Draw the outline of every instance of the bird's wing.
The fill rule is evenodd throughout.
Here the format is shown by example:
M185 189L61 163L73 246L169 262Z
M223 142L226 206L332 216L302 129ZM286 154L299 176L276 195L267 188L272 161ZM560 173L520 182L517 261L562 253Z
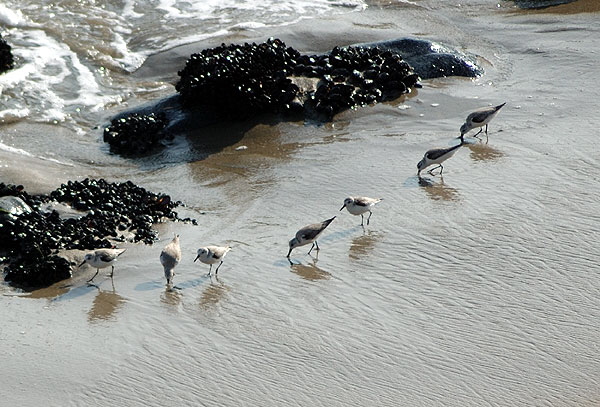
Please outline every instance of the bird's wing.
M447 148L439 148L430 150L426 153L426 157L431 160L435 160L452 151L457 149L457 148L461 147L462 144L460 144L455 146Z
M117 258L118 254L114 253L115 252L104 251L100 251L96 253L99 258L102 262L109 262L114 260Z
M485 110L474 112L470 115L470 120L474 123L481 123L485 121L490 115L492 113L496 110L493 107L492 109L486 108Z
M357 197L359 198L355 198L354 201L356 205L365 207L380 201L380 199L376 199L368 197Z

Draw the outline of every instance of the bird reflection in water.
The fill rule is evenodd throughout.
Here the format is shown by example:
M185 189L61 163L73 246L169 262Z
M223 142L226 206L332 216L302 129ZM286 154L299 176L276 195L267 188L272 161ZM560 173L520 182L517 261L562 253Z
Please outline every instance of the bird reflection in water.
M125 302L125 299L116 292L113 285L112 290L101 290L98 286L94 286L99 290L93 301L92 307L88 312L88 322L93 323L111 320L115 319L116 312L121 308Z
M290 271L296 274L302 278L308 280L312 281L323 280L331 278L331 274L317 267L318 260L318 256L312 258L312 262L309 264L293 263L290 259Z
M418 181L419 186L423 188L431 200L435 200L452 201L457 201L461 199L459 191L455 188L448 186L444 183L443 177L439 177L439 181L434 181L428 178L419 178Z
M161 295L160 299L161 303L162 303L171 307L178 307L181 303L183 295L180 290L175 287L171 288L167 286Z
M496 161L503 157L504 157L504 153L486 144L480 143L465 144L469 148L470 152L469 157L474 161Z
M363 234L352 239L348 254L351 260L358 260L365 257L369 256L372 252L376 243L383 237L380 233L371 231L367 232L363 228Z
M228 286L222 283L214 283L211 281L202 293L199 302L199 306L204 309L208 309L213 307L219 303L230 289Z

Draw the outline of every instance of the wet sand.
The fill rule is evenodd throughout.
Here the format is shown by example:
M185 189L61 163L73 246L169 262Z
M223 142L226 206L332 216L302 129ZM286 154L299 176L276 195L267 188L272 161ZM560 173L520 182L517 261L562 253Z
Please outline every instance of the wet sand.
M424 88L398 101L342 113L331 123L318 127L296 122L254 125L239 142L199 161L175 162L184 154L174 150L154 160L128 161L114 157L93 159L95 149L64 171L65 180L87 173L132 180L151 190L165 192L187 203L200 225L168 224L158 226L162 240L153 246L130 245L115 267L114 287L104 271L97 279L99 288L84 284L94 271L83 267L71 281L32 295L21 295L1 286L3 315L0 338L5 345L4 385L11 390L3 398L8 405L328 405L499 406L532 405L575 406L598 404L600 363L596 355L600 288L595 237L600 219L597 194L599 158L596 152L598 83L594 80L599 60L597 14L505 12L473 3L460 8L418 3L309 22L272 31L291 45L305 51L322 51L338 45L418 34L432 40L453 39L453 44L479 56L487 74L477 81L453 78L423 82ZM444 175L418 182L415 165L429 147L451 145L466 114L477 107L508 102L489 127L489 143L468 144L445 164ZM286 261L287 242L300 226L339 215L319 241L321 250L316 257L306 256L309 246L294 250L292 266ZM158 255L175 231L181 235L183 258L174 280L180 289L166 292ZM209 266L192 263L197 246L228 243L232 248L219 272L219 281L205 277ZM360 218L338 211L346 196L357 194L385 198L375 209L369 227L360 228ZM168 73L141 68L139 78L170 78ZM167 66L177 57L167 52L151 64ZM52 186L58 164L37 184ZM258 37L264 33L241 31L237 38ZM215 126L213 132L236 131ZM189 55L189 47L173 54Z

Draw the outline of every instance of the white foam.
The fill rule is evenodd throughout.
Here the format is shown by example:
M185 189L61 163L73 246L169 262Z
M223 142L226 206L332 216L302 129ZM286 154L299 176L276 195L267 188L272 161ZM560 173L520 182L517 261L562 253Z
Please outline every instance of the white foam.
M21 11L19 10L13 10L9 9L4 5L0 3L0 24L2 24L11 27L15 27L24 24L25 20Z

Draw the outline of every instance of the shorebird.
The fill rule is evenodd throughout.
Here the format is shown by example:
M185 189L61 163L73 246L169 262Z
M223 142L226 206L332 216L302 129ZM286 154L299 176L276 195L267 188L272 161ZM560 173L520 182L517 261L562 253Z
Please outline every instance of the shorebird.
M205 264L210 264L208 276L212 275L211 274L213 264L220 262L215 271L215 275L218 275L218 270L222 263L225 256L232 249L228 245L227 247L215 246L208 246L206 247L202 247L197 250L197 256L194 261L199 260Z
M320 250L319 245L318 247L317 239L325 229L337 216L331 218L319 223L308 225L298 230L294 238L289 241L289 251L287 257L289 258L291 253L294 248L308 244L312 243L311 249L309 250L308 254L310 254L315 245L317 250Z
M171 242L166 245L162 251L160 255L160 261L163 266L164 270L165 277L167 281L167 285L171 284L175 274L174 269L181 260L181 252L179 239L179 235L175 235Z
M455 146L446 148L436 148L428 150L424 155L423 159L417 163L418 172L417 175L420 179L420 174L422 170L423 170L431 165L438 164L438 166L429 170L428 174L433 175L432 171L438 168L442 169L438 175L442 175L443 171L443 167L441 163L453 156L460 147L465 144L463 136L460 135L461 143Z
M367 220L367 225L369 225L370 218L372 215L371 209L378 203L384 199L380 198L359 197L349 197L344 200L344 204L340 210L341 212L345 207L349 213L353 215L361 215L361 226L364 226L364 219L363 214L369 211L369 216Z
M493 107L484 107L476 110L468 115L460 129L461 137L471 130L479 127L480 131L473 136L475 137L483 131L483 127L485 124L485 133L487 138L488 130L488 124L495 116L498 112L506 103Z
M77 267L81 267L83 264L87 263L91 266L97 268L97 272L95 274L91 279L86 282L90 283L98 274L100 268L105 268L111 265L111 272L110 276L112 279L114 272L114 263L117 259L126 249L98 249L91 253L86 254L82 263Z

